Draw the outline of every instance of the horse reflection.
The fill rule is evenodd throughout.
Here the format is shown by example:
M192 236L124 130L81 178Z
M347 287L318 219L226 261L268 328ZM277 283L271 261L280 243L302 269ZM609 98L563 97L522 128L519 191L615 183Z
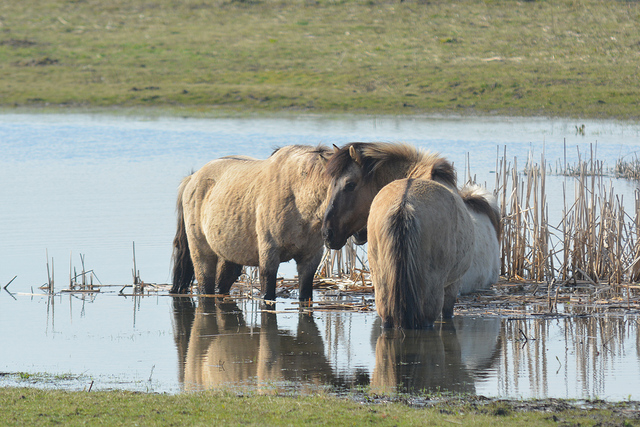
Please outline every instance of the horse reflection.
M317 386L334 383L331 367L326 361L323 342L313 317L308 314L299 313L296 335L292 336L277 327L276 313L264 311L259 312L261 326L255 326L246 322L243 313L234 301L209 298L201 298L198 303L191 327L174 327L175 330L187 332L176 340L180 360L180 379L185 391L241 386L256 387L263 391L276 391L279 385L303 384ZM189 317L174 311L176 324Z
M375 341L376 362L371 382L371 389L376 392L407 392L405 393L444 391L459 393L475 393L476 372L481 372L490 367L498 356L499 348L500 319L475 319L458 317L451 321L442 323L431 329L419 330L381 330L379 323L374 325L372 337Z

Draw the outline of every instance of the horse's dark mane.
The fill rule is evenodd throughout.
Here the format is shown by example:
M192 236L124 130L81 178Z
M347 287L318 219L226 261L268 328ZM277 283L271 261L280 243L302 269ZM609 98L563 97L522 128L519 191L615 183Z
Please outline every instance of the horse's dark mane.
M355 161L351 158L349 146L353 146L357 152L361 152L364 145L372 143L355 142L346 145L336 150L327 164L326 172L329 177L334 178L340 176L345 172L349 165ZM374 167L370 158L364 159L364 163L362 166L365 171L365 176L369 176Z
M499 242L501 239L500 214L497 206L492 205L482 191L476 191L473 187L469 188L465 187L460 191L460 195L468 208L478 213L487 215L493 226L496 232L497 237Z
M405 177L425 178L425 174L431 179L436 180L455 189L457 180L453 166L449 161L435 153L424 152L406 144L378 143L372 143L354 142L346 145L334 152L327 165L326 172L329 177L335 178L343 174L354 161L350 153L350 147L354 148L355 152L359 154L362 169L366 180L380 179L379 175L387 167L393 168L394 165L403 164L410 169L400 172Z

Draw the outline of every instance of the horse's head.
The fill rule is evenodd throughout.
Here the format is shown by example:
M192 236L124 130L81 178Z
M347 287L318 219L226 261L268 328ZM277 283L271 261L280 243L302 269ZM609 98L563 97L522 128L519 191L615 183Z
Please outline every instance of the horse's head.
M338 249L344 246L349 236L354 235L357 244L362 244L366 242L366 227L370 206L378 190L370 175L370 169L364 160L359 150L361 144L355 143L341 149L336 148L334 153L327 165L327 174L331 177L329 201L323 220L322 233L326 246L332 249Z

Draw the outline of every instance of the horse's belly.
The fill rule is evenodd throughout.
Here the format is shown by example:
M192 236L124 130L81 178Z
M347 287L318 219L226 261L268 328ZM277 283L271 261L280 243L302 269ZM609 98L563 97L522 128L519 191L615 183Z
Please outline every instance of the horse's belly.
M221 257L227 260L238 264L250 266L259 266L259 254L258 245L256 240L255 231L249 230L241 224L235 224L232 222L227 222L226 224L209 226L206 235L207 241L212 250Z

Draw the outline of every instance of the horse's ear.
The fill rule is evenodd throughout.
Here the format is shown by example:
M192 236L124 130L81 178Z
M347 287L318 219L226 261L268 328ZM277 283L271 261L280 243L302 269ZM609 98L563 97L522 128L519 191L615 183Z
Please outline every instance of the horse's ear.
M360 153L357 152L353 145L352 144L349 148L349 152L350 156L358 165L362 166L362 161Z
M338 151L339 152L340 149L339 148L336 144L333 144L334 149L334 153L335 155Z

